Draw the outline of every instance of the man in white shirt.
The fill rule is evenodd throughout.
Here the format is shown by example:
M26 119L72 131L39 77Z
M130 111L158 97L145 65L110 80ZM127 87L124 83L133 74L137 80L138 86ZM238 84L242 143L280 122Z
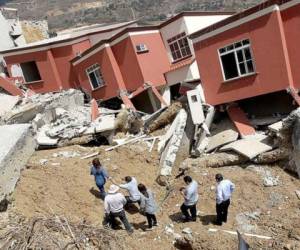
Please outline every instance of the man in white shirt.
M216 224L218 225L222 225L223 221L225 223L227 222L228 208L229 208L231 195L235 188L235 185L229 180L223 180L223 176L220 174L216 174L215 178L217 183L216 192L216 209L217 215Z
M181 193L184 198L184 202L181 207L181 212L183 213L184 217L184 222L195 221L196 221L197 212L196 205L198 201L198 183L189 176L185 176L184 178L184 182L185 182L187 186L185 188L181 188Z
M137 181L134 177L128 176L126 176L125 179L126 183L124 184L120 184L119 187L128 191L129 194L130 195L125 197L127 201L127 203L136 203L136 202L140 204L141 195L138 189L138 185Z
M123 194L119 193L119 187L116 185L112 184L109 189L107 194L104 200L104 206L106 217L108 217L110 222L113 229L116 227L116 222L115 218L117 217L121 220L125 227L127 231L131 234L133 231L132 227L128 221L124 210L124 205L126 204L126 200Z

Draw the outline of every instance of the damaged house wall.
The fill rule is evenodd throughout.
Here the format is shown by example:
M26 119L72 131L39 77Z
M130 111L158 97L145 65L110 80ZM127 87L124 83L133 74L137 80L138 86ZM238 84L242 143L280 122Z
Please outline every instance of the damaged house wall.
M289 1L285 4L280 1L267 1L267 4L261 4L218 23L219 24L211 29L212 33L207 32L209 29L197 32L190 37L193 39L197 62L200 70L201 79L205 92L206 99L209 104L216 105L274 92L287 89L293 85L293 77L291 69L291 65L298 65L299 59L299 45L296 49L296 43L299 44L299 37L296 38L292 33L297 33L296 24L297 22L299 27L299 18L295 17L293 21L290 21L300 6L296 1ZM220 48L224 48L232 44L245 40L248 39L250 43L250 48L254 69L249 74L245 74L246 77L224 78L218 52ZM290 8L285 9L285 6L289 4L293 2ZM294 43L290 48L286 44ZM295 56L290 57L291 53ZM285 16L284 20L281 15ZM288 25L289 29L285 30Z

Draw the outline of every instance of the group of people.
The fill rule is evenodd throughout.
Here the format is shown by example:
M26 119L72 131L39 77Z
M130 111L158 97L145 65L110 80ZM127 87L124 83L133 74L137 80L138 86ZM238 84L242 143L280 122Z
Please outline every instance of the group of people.
M139 205L140 213L146 216L148 224L148 228L145 230L151 230L158 225L156 215L157 207L153 192L141 183L138 184L137 180L131 176L124 177L125 183L121 184L117 184L108 174L105 168L101 164L98 158L92 160L91 174L95 177L96 184L99 189L102 199L104 199L105 221L111 228L115 229L117 225L116 217L120 219L127 231L131 234L133 231L132 225L128 222L125 211L128 206L135 203ZM216 192L216 209L217 217L215 222L217 225L221 225L227 222L228 211L231 196L236 186L229 180L225 180L221 174L217 174L215 177L217 183ZM180 208L182 213L184 222L196 221L197 217L197 205L199 197L198 192L198 183L189 176L184 176L184 181L186 186L181 188L180 191L184 199L184 201ZM112 182L106 194L106 192L104 187L106 183L108 179ZM120 192L120 188L126 190L129 195L125 196Z

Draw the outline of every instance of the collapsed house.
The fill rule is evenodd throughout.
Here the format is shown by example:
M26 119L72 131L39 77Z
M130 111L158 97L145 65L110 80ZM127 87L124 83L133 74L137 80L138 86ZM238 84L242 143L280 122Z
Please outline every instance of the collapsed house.
M126 23L81 29L75 29L68 33L63 33L53 38L19 48L1 51L6 61L10 77L21 79L21 84L37 93L45 93L51 91L59 91L63 89L74 88L81 89L89 96L105 103L123 103L128 107L140 109L144 112L149 113L155 112L162 106L170 104L171 97L178 95L181 83L194 88L196 83L200 83L198 70L191 41L187 37L191 33L230 16L233 13L219 12L183 12L156 26L136 27L136 21Z

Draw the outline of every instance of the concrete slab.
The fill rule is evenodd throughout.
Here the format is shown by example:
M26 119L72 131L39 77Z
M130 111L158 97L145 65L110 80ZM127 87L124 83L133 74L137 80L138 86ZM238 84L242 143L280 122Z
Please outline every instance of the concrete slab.
M227 130L221 132L209 138L209 142L207 147L206 148L206 152L210 152L217 148L218 148L229 143L233 142L237 140L239 135L235 130L231 129L227 129Z
M6 199L14 190L16 184L20 176L20 171L25 165L28 160L34 152L36 145L30 130L31 124L17 124L15 125L8 125L0 126L0 142L1 140L0 149L0 202Z
M266 138L264 140L260 140L255 138L251 138L242 139L231 143L221 148L221 151L229 151L231 150L236 152L250 159L254 158L258 155L265 152L272 150L272 146L269 145L263 142Z
M0 94L0 117L1 117L6 113L12 110L19 100L19 96L13 96L4 94Z

